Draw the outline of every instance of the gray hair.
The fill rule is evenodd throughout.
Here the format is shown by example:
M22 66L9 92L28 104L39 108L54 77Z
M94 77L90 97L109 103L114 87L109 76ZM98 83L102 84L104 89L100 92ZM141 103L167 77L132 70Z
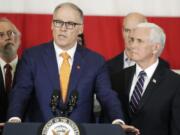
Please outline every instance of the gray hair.
M80 19L81 19L81 20L83 24L83 18L84 14L83 16L83 11L76 5L72 3L68 2L64 2L66 3L62 3L56 6L56 8L55 8L53 13L55 14L57 11L59 9L63 7L68 6L77 11L78 11Z
M149 37L150 42L155 43L159 43L161 46L161 50L159 52L159 56L163 50L165 46L166 36L162 28L156 24L147 22L143 23L138 24L136 28L149 28L150 30L150 39Z

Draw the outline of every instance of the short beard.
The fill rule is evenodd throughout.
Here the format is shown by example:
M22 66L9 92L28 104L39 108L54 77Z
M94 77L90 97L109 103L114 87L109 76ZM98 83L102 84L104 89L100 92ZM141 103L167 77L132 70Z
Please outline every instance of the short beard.
M4 57L10 59L8 58L14 57L15 53L14 48L13 49L14 44L12 43L6 43L2 51L2 53Z

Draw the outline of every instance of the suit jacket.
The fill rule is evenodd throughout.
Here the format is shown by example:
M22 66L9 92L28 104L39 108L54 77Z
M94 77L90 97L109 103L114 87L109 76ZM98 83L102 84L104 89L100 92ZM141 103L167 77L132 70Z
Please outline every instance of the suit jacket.
M114 74L122 70L124 66L124 52L121 52L120 54L107 61L107 64L110 75L113 74Z
M49 42L32 48L25 51L19 64L16 76L16 80L15 85L11 93L11 98L10 105L8 113L8 117L17 116L24 120L22 121L39 122L45 122L54 117L50 106L51 96L54 90L59 90L59 96L60 94L60 84L59 77L58 68L53 42ZM98 54L78 45L74 57L74 61L72 66L68 91L67 102L74 90L78 91L78 98L77 105L68 117L77 122L83 122L85 123L92 122L93 108L93 95L96 91L97 97L100 101L102 105L107 111L112 120L118 118L122 119L121 106L116 93L111 89L110 79L108 73L104 59ZM63 106L62 100L60 100L59 105Z
M0 122L5 122L6 120L7 108L8 104L7 100L8 101L7 93L5 92L4 83L3 75L1 69L0 70Z
M119 93L119 97L122 103L122 106L124 110L125 121L129 124L131 124L140 129L140 131L141 135L179 135L180 133L180 116L179 118L180 110L180 76L173 72L169 69L163 66L162 63L159 63L144 93L140 102L140 109L134 114L132 114L129 108L129 94L133 78L135 71L135 66L133 66L123 70L122 71L111 76L112 84L113 89L114 89Z
M110 75L114 74L121 71L123 69L124 65L124 52L121 52L120 54L107 61L107 64ZM169 68L170 66L168 62L160 58L159 60L161 64L162 63L164 66Z
M6 92L4 84L4 82L3 74L0 67L0 122L6 122L7 117L8 103L9 105L8 100L9 92ZM14 83L14 78L12 84L13 86Z

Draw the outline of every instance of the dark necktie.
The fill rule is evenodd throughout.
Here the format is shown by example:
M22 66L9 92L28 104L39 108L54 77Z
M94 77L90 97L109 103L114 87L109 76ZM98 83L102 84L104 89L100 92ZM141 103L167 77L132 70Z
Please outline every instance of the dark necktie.
M4 66L5 70L5 88L6 92L10 92L8 91L11 89L12 81L12 73L11 72L12 68L10 64L7 64Z
M134 89L133 93L131 97L130 104L130 108L133 113L137 112L139 105L139 103L141 99L143 90L144 82L145 79L144 78L146 75L147 74L143 71L141 71L138 76L139 77Z

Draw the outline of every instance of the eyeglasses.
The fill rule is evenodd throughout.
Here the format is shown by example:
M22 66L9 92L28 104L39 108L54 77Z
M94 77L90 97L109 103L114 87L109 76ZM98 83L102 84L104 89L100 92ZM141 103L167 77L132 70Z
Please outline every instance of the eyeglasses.
M4 32L0 32L0 39L5 39L6 35L11 38L17 36L17 33L13 31L9 30L11 31Z
M126 28L123 29L125 33L131 33L132 31L132 29Z
M60 28L62 28L65 24L66 29L71 29L75 28L76 25L81 25L83 24L72 22L66 22L59 20L53 20L53 23L55 27Z

